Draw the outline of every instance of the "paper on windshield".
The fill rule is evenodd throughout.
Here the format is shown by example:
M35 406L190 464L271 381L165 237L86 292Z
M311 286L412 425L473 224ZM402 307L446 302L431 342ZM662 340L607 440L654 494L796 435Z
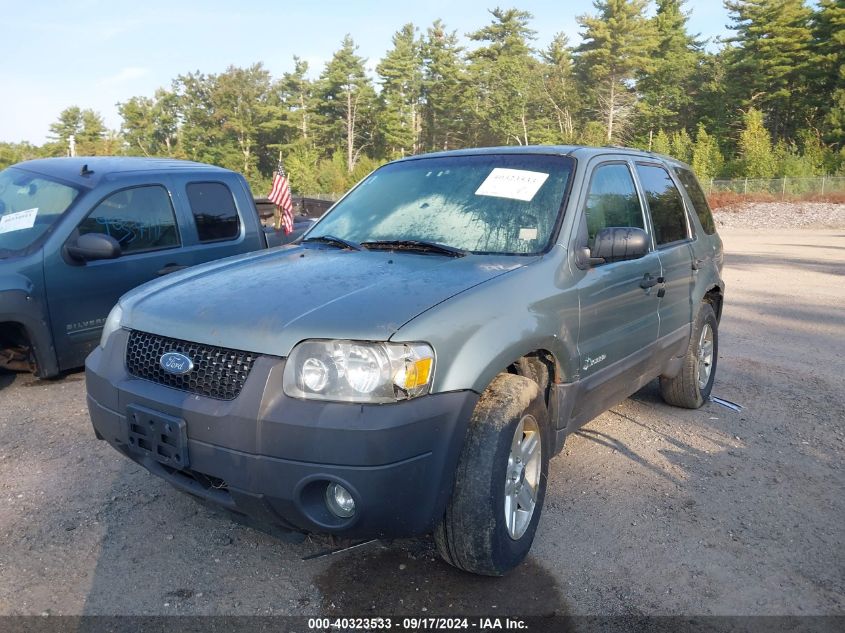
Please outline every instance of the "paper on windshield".
M20 230L31 228L34 226L38 208L34 208L12 213L0 217L0 234Z
M531 201L550 174L524 170L501 168L494 168L485 180L476 191L476 195L506 198L524 201Z

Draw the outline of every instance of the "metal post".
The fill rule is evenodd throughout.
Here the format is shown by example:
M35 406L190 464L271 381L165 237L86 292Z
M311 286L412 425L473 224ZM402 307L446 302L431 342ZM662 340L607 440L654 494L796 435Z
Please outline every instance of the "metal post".
M708 195L712 195L713 187L713 183L714 179L711 177L709 180L709 188Z
M782 201L785 197L786 183L786 177L783 178L782 189Z
M745 177L744 184L744 195L747 195L748 191L748 179L749 178Z
M822 178L821 190L821 194L822 196L824 195L825 185L825 175L823 175Z

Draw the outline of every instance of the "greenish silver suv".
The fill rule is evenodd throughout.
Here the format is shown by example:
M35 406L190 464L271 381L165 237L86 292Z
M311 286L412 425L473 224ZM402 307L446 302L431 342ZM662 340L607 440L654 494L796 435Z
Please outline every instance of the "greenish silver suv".
M723 302L722 247L704 196L688 166L663 156L617 148L523 147L475 149L410 157L380 167L351 190L295 244L191 268L147 284L124 296L108 317L100 346L87 359L88 404L97 436L181 490L292 531L329 533L351 538L411 536L433 532L441 557L458 568L482 574L501 575L519 563L529 551L542 510L549 458L561 451L567 435L656 378L667 403L695 409L708 399L716 370L719 319Z

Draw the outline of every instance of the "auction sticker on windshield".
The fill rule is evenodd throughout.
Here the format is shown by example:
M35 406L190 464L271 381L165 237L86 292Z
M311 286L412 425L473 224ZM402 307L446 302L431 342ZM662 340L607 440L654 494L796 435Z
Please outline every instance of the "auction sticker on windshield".
M524 201L531 201L550 174L545 173L505 168L494 168L488 176L475 192L476 195L506 198Z
M34 226L38 208L34 208L26 210L12 213L0 217L0 234L20 230L31 228Z

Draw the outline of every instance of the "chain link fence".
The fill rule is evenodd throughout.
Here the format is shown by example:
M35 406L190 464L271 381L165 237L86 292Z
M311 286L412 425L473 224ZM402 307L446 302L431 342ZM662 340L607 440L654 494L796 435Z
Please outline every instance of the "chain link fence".
M845 192L845 176L824 176L820 177L789 177L774 179L757 179L753 178L722 180L714 179L702 183L709 194L728 192L738 194L767 194L783 197L795 195L821 195L833 193Z

